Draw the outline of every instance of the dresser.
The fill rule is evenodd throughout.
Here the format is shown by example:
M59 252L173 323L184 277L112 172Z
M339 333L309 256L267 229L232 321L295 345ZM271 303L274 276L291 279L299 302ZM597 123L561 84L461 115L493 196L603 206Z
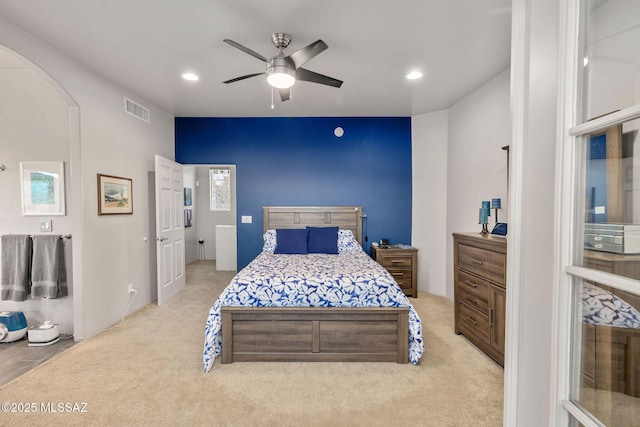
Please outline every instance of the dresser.
M371 256L380 264L391 273L396 282L407 296L413 297L417 297L417 249L409 246L383 248L371 246Z
M505 238L477 233L454 233L454 290L455 334L462 334L502 366L504 366L506 289L506 261L507 243Z

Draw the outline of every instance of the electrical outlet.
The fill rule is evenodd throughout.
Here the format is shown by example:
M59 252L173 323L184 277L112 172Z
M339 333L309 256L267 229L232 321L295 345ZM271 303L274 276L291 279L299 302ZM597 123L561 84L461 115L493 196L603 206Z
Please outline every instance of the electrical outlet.
M130 283L128 285L128 294L131 294L135 292L135 288L134 290L133 285L134 284Z

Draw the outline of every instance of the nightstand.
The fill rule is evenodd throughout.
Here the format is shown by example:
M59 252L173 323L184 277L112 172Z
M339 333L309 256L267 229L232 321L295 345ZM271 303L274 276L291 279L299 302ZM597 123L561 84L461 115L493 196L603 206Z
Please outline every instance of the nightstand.
M416 298L418 296L417 291L417 249L409 246L396 247L392 245L388 248L382 248L374 246L371 247L371 256L386 269L390 272L396 282L407 296Z

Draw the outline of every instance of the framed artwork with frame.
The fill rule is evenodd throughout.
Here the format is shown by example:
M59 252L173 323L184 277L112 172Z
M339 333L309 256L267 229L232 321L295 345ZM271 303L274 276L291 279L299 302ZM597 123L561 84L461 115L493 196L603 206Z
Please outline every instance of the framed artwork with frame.
M21 203L23 216L61 216L66 215L65 206L65 193L64 162L60 161L54 162L20 162Z
M98 186L98 215L109 215L132 214L133 210L132 185L132 179L102 174L97 174Z

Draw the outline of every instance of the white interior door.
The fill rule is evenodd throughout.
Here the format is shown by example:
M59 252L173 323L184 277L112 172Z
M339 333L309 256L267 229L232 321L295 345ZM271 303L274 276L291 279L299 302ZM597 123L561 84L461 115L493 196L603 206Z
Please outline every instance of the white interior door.
M182 165L157 155L155 161L156 226L157 265L157 301L160 306L185 287L185 234L183 222L184 221L183 170Z

